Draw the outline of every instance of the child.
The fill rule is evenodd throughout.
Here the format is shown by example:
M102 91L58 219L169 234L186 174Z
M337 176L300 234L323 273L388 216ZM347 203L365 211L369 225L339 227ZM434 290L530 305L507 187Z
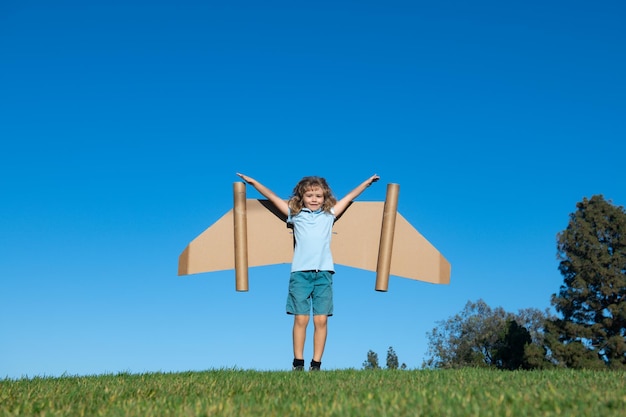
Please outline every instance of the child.
M331 233L334 220L343 213L352 201L374 182L380 179L378 175L371 176L344 197L337 201L324 178L312 176L303 178L295 187L291 198L286 202L266 187L251 177L238 173L239 177L252 186L272 203L281 212L286 216L288 224L293 226L295 239L294 253L292 263L287 304L287 313L294 315L293 336L294 370L304 370L304 347L311 306L313 310L314 334L314 351L309 370L320 370L322 357L327 337L327 318L333 314L332 277L334 273L334 265L330 248Z

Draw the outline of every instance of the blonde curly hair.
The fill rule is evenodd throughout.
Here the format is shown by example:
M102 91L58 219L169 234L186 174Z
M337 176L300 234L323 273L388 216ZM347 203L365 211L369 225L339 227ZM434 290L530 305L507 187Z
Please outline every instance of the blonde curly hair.
M292 215L299 213L304 206L303 197L305 192L313 188L318 187L322 189L324 197L324 202L322 207L323 211L329 212L336 205L337 201L332 192L325 179L317 176L308 176L303 178L302 178L294 188L291 197L288 202Z

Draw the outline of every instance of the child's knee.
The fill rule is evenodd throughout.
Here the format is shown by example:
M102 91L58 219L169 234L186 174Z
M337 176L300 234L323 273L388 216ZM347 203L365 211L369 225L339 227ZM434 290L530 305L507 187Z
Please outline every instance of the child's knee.
M306 327L308 324L309 320L309 316L307 315L295 315L294 318L294 324L297 326L302 326Z
M327 325L328 317L327 315L315 315L314 318L314 325L317 327L321 326L324 327Z

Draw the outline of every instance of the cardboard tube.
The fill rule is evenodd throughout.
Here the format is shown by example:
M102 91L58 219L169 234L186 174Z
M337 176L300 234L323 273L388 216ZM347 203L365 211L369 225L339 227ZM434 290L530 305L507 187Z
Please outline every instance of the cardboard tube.
M384 206L377 266L376 273L376 282L375 291L387 292L388 288L393 244L397 210L399 189L399 184L388 184L386 198Z
M236 291L248 291L248 269L247 236L246 194L245 182L236 182L233 184L234 198L234 208L233 212L234 226L234 253L235 267Z

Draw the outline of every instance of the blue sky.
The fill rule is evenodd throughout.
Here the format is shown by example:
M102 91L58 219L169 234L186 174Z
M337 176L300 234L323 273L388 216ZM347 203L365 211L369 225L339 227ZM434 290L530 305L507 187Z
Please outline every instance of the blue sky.
M512 312L529 307L544 309L562 281L556 258L556 234L565 228L578 200L597 194L625 206L626 102L626 7L623 2L543 1L332 1L205 2L200 1L4 1L0 7L0 194L0 378L233 368L276 370L290 369L292 319L284 313L289 264L249 269L250 292L235 292L233 271L177 277L177 258L189 242L231 208L236 171L256 177L285 199L301 176L323 175L339 197L375 172L382 178L362 195L359 201L384 201L387 183L400 183L399 211L452 263L451 285L439 286L391 276L388 293L374 292L375 273L338 266L335 281L335 316L331 318L323 368L360 368L370 348L383 360L390 345L409 368L419 368L427 350L426 332L462 309L467 301L481 299ZM311 360L311 336L304 357ZM249 186L248 198L261 197Z

